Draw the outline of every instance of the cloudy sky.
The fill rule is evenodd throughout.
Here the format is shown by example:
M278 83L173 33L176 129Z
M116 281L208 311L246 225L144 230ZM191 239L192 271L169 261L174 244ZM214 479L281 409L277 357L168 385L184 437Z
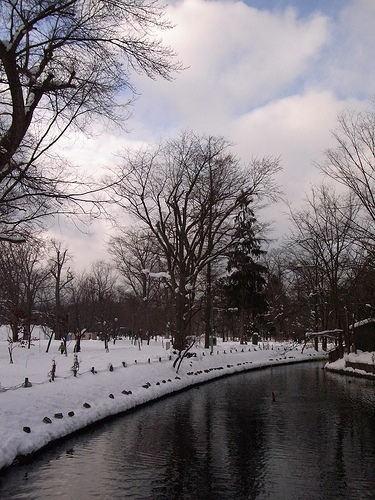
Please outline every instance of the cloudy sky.
M172 0L167 8L167 16L175 25L174 29L163 35L165 42L173 48L186 69L171 82L150 80L137 74L132 77L140 95L133 108L127 134L107 130L90 141L81 136L75 143L74 158L85 166L103 166L114 161L113 156L121 147L157 142L161 139L178 135L182 129L191 129L198 133L223 136L234 144L234 152L246 162L253 157L273 156L280 157L283 171L277 178L287 198L296 208L312 183L321 181L321 176L313 164L323 158L325 148L333 145L331 132L336 126L337 115L344 110L369 108L375 92L375 0ZM94 234L90 237L62 224L54 228L55 236L66 241L78 267L104 257L110 226L100 222L92 227ZM276 220L274 236L281 236L286 228L285 206L279 205L270 209L270 218Z

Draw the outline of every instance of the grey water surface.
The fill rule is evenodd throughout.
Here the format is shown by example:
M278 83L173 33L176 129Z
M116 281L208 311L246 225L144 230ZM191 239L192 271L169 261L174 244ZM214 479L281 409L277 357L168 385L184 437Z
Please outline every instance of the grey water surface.
M347 499L360 500L375 499L375 381L353 378L324 372L322 363L315 362L273 368L245 373L211 382L156 402L91 429L65 441L39 456L30 464L10 468L0 475L0 499L100 499L231 500L254 499L284 500Z

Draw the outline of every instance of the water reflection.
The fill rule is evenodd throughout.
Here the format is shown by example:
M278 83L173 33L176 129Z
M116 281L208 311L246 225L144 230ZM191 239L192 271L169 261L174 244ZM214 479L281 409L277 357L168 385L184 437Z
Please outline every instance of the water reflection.
M5 499L50 499L53 495L63 499L168 499L217 500L232 498L240 499L325 499L375 499L375 386L373 381L347 378L324 373L320 364L314 364L291 366L244 374L220 380L158 402L69 440L30 465L14 468L5 473L0 485L0 498Z

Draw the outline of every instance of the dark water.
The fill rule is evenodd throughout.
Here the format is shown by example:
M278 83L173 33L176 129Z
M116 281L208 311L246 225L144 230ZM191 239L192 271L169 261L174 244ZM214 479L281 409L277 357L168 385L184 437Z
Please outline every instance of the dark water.
M213 382L160 401L70 439L37 459L33 464L11 468L3 474L0 484L0 499L153 499L230 500L255 499L286 500L375 499L375 382L367 380L348 378L323 372L321 363L308 363L243 374ZM277 401L271 399L272 390Z

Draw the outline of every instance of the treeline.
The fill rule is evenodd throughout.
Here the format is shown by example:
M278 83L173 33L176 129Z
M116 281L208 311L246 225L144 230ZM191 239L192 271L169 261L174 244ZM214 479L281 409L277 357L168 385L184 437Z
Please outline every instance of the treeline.
M147 338L157 333L168 333L179 351L184 348L188 337L204 334L207 347L214 334L214 311L231 310L232 331L234 327L234 311L238 312L239 334L244 342L249 330L249 322L258 323L268 307L265 297L266 267L259 261L264 253L261 247L265 228L258 223L255 214L259 205L278 198L278 189L273 177L280 169L278 160L266 158L243 165L230 151L230 144L222 138L200 136L185 132L178 138L149 149L143 149L124 157L110 179L106 180L113 203L136 220L132 228L118 228L117 235L111 239L108 250L112 257L112 262L99 262L79 276L69 268L68 250L55 242L49 243L42 239L29 238L24 245L2 241L0 248L1 317L2 321L11 325L14 341L21 335L30 339L30 325L34 323L46 324L55 334L55 338L64 340L72 331L78 338L85 331L94 331L107 342L109 338L119 336L120 331Z
M109 242L110 261L95 263L91 269L78 274L69 267L69 251L58 243L42 238L28 238L23 245L6 241L0 242L0 306L1 322L11 325L14 341L20 337L30 338L30 324L48 325L57 338L65 339L70 332L79 338L86 331L94 332L106 342L123 334L149 338L157 333L172 336L176 348L182 350L191 336L204 336L206 348L214 336L230 338L234 335L245 343L255 331L266 337L302 339L306 332L343 328L346 342L350 346L349 327L355 322L369 317L375 309L374 270L374 245L375 199L373 195L373 160L375 156L375 112L348 114L340 118L341 132L336 132L337 148L326 152L326 160L319 168L342 185L338 193L329 181L313 187L298 211L290 211L291 229L277 248L268 241L268 225L259 223L259 214L264 205L280 200L280 191L274 177L280 169L279 160L270 158L256 159L245 165L231 153L229 144L225 139L185 132L156 146L125 153L106 181L107 192L116 207L119 221L124 213L132 215L132 227L122 227L118 222L116 233Z
M289 213L293 228L278 247L270 246L267 237L267 224L259 224L258 215L263 205L279 199L279 189L273 179L280 168L278 160L268 158L254 160L245 166L230 152L230 144L222 138L201 136L184 132L177 139L163 142L156 147L125 154L110 180L112 200L120 210L132 215L134 223L131 227L118 227L107 248L112 260L95 263L91 269L78 274L69 267L69 251L58 243L41 238L30 238L22 245L9 242L0 242L1 321L12 326L13 338L30 338L30 324L48 325L57 338L65 339L70 332L78 338L86 331L93 332L105 341L123 334L147 339L156 334L167 334L173 338L176 348L182 349L190 336L204 336L206 347L215 335L226 339L235 336L246 342L255 331L266 337L303 339L305 332L341 328L347 337L350 324L372 315L374 301L374 248L371 187L370 157L361 172L355 160L371 154L370 145L354 142L363 138L363 131L372 132L358 113L355 123L358 128L351 135L357 156L338 134L338 149L328 152L324 171L345 181L337 166L345 165L350 184L338 194L330 183L313 186L300 210ZM342 122L344 132L348 130L346 117ZM354 192L355 179L361 188Z
M227 338L235 332L244 343L255 330L266 336L301 338L306 330L343 328L349 345L348 325L369 315L373 309L375 194L375 111L349 112L339 117L334 148L326 152L325 161L318 166L326 178L323 184L312 188L302 209L290 212L292 231L278 247L270 249L266 224L259 222L261 208L280 199L280 189L275 180L281 164L278 158L254 158L245 163L234 156L226 139L185 132L160 144L122 153L104 180L92 179L57 153L56 144L73 130L92 132L91 124L123 126L137 92L132 83L131 70L156 78L171 79L182 67L171 48L163 45L160 31L171 28L161 4L139 0L129 3L79 0L43 1L3 1L0 16L0 75L1 81L0 134L0 322L11 325L13 341L31 338L31 324L43 324L64 341L70 333L97 332L106 343L122 331L147 337L155 333L169 332L177 350L182 350L190 336L203 335L206 347L217 334ZM69 249L36 233L55 215L65 215L85 222L113 212L114 206L119 228L108 246L112 261L96 263L92 269L79 273L69 267ZM119 223L124 213L132 218L132 229L122 227Z

